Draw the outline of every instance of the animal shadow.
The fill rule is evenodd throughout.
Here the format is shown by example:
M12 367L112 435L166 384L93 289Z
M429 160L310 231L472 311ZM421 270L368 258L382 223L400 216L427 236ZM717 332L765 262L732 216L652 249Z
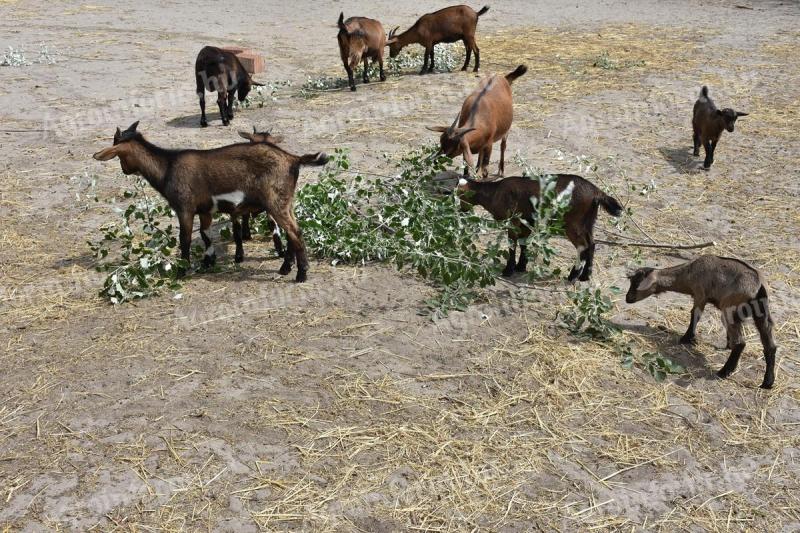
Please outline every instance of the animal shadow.
M655 351L686 368L690 376L681 375L674 379L675 384L684 387L699 379L710 380L717 379L716 368L709 362L705 354L699 351L691 344L681 344L679 340L682 332L670 331L659 328L653 328L641 325L621 324L614 324L621 329L647 336L653 340Z
M201 114L197 113L197 114L173 118L166 123L168 127L181 128L197 129L201 128L200 124ZM221 126L221 116L219 112L214 113L207 111L207 118L209 123L209 127L217 126ZM212 122L218 122L215 124Z
M662 155L671 165L675 170L681 173L698 173L702 171L702 155L698 158L692 155L691 151L684 148L660 147L659 151Z

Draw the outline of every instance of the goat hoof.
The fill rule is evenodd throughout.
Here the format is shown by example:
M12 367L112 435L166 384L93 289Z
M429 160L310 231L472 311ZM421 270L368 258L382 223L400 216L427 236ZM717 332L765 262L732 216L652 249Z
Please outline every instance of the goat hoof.
M765 389L772 389L773 387L773 381L770 381L764 380L760 386L760 388Z
M517 272L526 272L526 263L520 263L516 265L515 270Z
M242 255L237 254L234 258L235 263L241 263L244 261L244 257L242 253Z
M307 271L305 270L298 269L298 271L295 280L297 283L301 283L306 281L307 279Z
M282 275L287 275L291 272L292 266L291 264L283 263L279 270L279 274Z
M355 85L354 85L350 87L350 89L352 92L356 92L356 90L357 90Z
M201 121L200 126L204 128L207 127L208 127L208 125L207 121Z
M385 75L381 75L380 77L380 81L383 82L385 82L387 78L386 77Z
M591 272L583 272L578 278L579 281L589 281L591 276Z
M699 150L695 150L692 155L696 157L700 155L699 152Z
M514 273L514 267L512 266L508 266L503 270L501 275L504 277L512 277Z
M684 336L679 340L680 344L688 345L692 345L696 344L696 341L695 337L690 337Z
M723 367L715 374L721 379L725 379L729 377L733 372L734 371L730 370L725 367Z

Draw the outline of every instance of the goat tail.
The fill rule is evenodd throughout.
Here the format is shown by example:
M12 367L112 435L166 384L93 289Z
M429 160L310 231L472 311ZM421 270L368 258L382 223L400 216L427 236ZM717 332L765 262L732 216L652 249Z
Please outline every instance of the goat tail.
M344 23L344 17L343 12L340 12L340 14L339 18L337 22L339 28L346 31L346 27Z
M479 17L483 15L488 12L490 8L489 7L488 5L485 5L482 9L477 12L477 16Z
M514 71L506 75L505 77L508 82L511 83L518 78L526 73L528 69L526 65L519 65Z
M708 98L708 87L704 85L701 90L700 95L701 97Z
M623 207L617 199L604 193L600 192L600 195L597 199L598 204L603 207L606 212L615 217L619 217L623 211Z
M329 161L329 157L323 152L319 152L314 154L307 154L299 157L299 163L302 165L319 166L323 166Z

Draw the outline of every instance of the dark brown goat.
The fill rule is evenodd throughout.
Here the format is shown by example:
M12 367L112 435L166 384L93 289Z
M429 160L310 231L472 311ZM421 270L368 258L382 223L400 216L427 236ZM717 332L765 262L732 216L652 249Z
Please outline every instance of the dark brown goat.
M391 31L387 42L390 46L390 57L395 58L403 48L411 44L418 44L424 47L424 63L420 74L434 71L434 48L436 44L463 41L466 51L466 59L461 71L466 71L469 65L472 52L476 53L474 72L478 72L480 64L480 52L475 39L478 18L488 11L489 7L485 6L478 12L466 5L448 7L420 17L412 27L397 36L396 32L397 28Z
M369 18L361 17L351 17L345 20L342 12L338 20L339 33L337 37L341 56L348 78L351 91L356 91L354 76L354 70L363 59L363 83L369 83L368 70L368 63L370 59L378 62L380 71L380 80L385 81L383 54L386 43L386 33L380 22Z
M294 214L293 203L300 166L305 165L324 165L328 157L322 153L296 156L268 143L240 143L209 150L167 150L150 143L137 130L138 121L124 131L117 130L114 136L113 145L94 154L95 160L106 161L118 156L123 173L141 175L164 197L179 219L181 256L187 263L190 259L190 247L194 216L199 215L201 237L206 247L205 266L213 265L216 253L207 234L214 212L230 213L236 245L235 262L241 262L244 258L239 217L247 213L266 211L287 234L288 250L279 272L283 275L289 274L296 257L298 268L296 281L301 282L307 279L308 263L305 246Z
M732 350L726 363L718 372L719 377L726 378L736 370L740 357L746 346L742 325L745 319L753 318L763 346L766 368L761 388L769 389L773 386L775 361L777 349L773 337L773 321L771 316L766 282L756 268L739 259L705 255L683 264L663 269L641 268L629 276L630 287L626 297L626 303L635 303L651 296L670 291L692 296L693 305L688 329L680 341L686 344L695 342L696 327L706 305L710 303L721 310L724 324L726 328L728 348Z
M497 220L506 220L513 217L520 217L509 230L509 258L502 276L511 276L514 271L524 272L527 264L526 245L521 245L519 261L515 261L516 244L518 239L526 239L530 234L530 230L522 221L533 224L535 207L530 199L540 197L540 181L524 177L510 177L498 181L484 182L463 178L459 182L457 191L464 210L476 204L483 207ZM568 277L569 281L579 280L588 281L592 273L595 248L593 230L599 206L616 218L622 214L622 207L619 202L582 177L576 175L556 174L556 191L560 194L571 194L569 205L564 217L565 232L567 237L577 250L578 258Z
M703 166L705 170L709 169L714 160L715 149L723 131L733 132L737 118L748 115L748 113L738 112L730 108L718 109L709 96L707 86L703 86L698 99L694 105L692 122L693 132L693 156L699 156L699 146L703 145L706 154Z
M481 81L479 87L465 99L460 112L450 127L428 127L429 130L442 133L440 139L440 152L450 157L462 155L466 164L464 171L465 177L473 166L472 153L478 153L478 168L484 178L488 177L488 167L494 143L501 139L499 173L502 177L504 173L504 159L508 133L513 121L513 99L511 89L512 82L527 72L526 65L520 65L512 72L504 76L500 75L489 76Z
M234 117L233 104L237 91L239 102L244 101L253 86L261 86L262 84L254 82L249 74L233 52L210 46L205 46L198 54L195 65L197 94L199 98L201 113L201 127L207 127L207 122L205 108L205 91L217 92L217 100L223 125L227 126Z

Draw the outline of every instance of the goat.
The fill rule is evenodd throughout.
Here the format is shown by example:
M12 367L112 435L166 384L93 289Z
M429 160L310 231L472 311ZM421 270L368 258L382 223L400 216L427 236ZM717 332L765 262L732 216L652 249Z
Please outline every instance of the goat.
M769 309L767 286L760 272L746 262L732 258L704 255L681 265L663 269L643 268L637 270L630 277L630 287L626 297L626 303L635 303L652 295L670 291L689 295L694 299L689 326L680 342L686 344L695 342L696 327L706 304L710 303L721 310L727 336L727 347L732 350L727 361L717 374L722 378L726 378L736 370L739 359L745 347L742 325L745 318L753 318L763 346L766 368L761 388L768 389L773 386L775 359L777 348L774 342L772 332L773 323Z
M504 76L496 75L488 77L481 81L479 87L465 99L460 112L450 127L427 127L430 131L441 132L440 143L440 152L450 157L462 155L466 164L463 175L468 176L468 169L473 167L472 153L478 153L478 166L484 178L488 177L488 167L494 143L501 139L501 151L499 169L500 176L504 176L504 158L507 142L507 136L513 120L513 101L510 84L528 71L526 65L520 65L512 72Z
M296 258L298 269L296 281L301 283L307 279L308 262L304 243L294 214L293 200L300 167L304 165L324 165L328 159L324 153L296 156L268 143L239 143L208 150L168 150L148 142L137 130L138 121L123 132L117 127L112 146L93 154L94 159L104 162L118 156L123 173L141 175L164 197L177 215L179 223L181 257L188 263L190 259L190 248L194 216L199 215L201 236L206 248L203 266L212 266L216 260L215 251L207 234L214 212L230 213L236 247L235 262L243 261L242 233L239 217L247 213L266 211L287 234L288 249L279 273L284 276L289 273Z
M252 143L259 143L261 142L276 145L283 142L283 137L272 135L271 131L263 132L258 132L254 125L252 133L241 131L239 133L240 137L247 139ZM283 244L280 235L280 229L276 224L273 218L267 215L267 229L272 232L272 237L275 250L279 257L284 257L285 254ZM251 240L252 238L250 223L251 214L247 213L242 216L242 240ZM255 216L261 213L254 213Z
M390 47L390 57L395 58L403 48L411 44L418 44L424 47L424 62L420 74L432 73L434 69L434 48L436 44L463 41L466 52L465 63L461 70L466 72L471 59L471 53L475 52L475 61L474 72L478 72L480 64L480 52L475 40L475 36L478 19L488 11L489 7L485 6L478 12L464 4L445 8L435 12L424 15L418 19L412 27L400 34L396 35L397 27L391 31L387 43Z
M363 83L369 83L368 70L369 59L379 62L380 80L385 81L383 54L386 43L386 35L381 23L375 20L363 17L350 17L345 22L343 13L340 13L338 21L339 32L337 36L341 58L348 76L349 84L351 91L356 91L354 76L354 70L363 58Z
M264 85L253 81L250 75L233 52L210 46L206 46L201 49L197 57L195 66L197 94L199 98L201 113L201 127L208 126L205 110L205 92L217 92L218 96L217 100L223 125L227 126L234 117L233 104L235 95L238 91L238 100L241 102L245 100L252 87Z
M699 149L702 144L706 153L703 168L708 170L713 162L716 147L724 129L733 133L737 118L749 115L748 113L736 111L730 108L718 109L709 96L707 86L703 86L700 95L694 105L692 122L693 132L693 156L699 156Z
M527 263L526 246L521 244L519 260L515 261L517 241L530 235L528 224L533 224L536 208L530 199L540 197L540 184L538 180L525 177L510 177L498 181L484 182L461 178L457 187L457 193L464 211L475 205L481 205L497 220L515 219L508 231L509 245L509 255L507 265L502 273L503 277L510 277L514 271L525 272ZM565 234L577 251L577 260L567 279L571 282L577 279L584 281L589 280L592 272L595 248L593 230L599 206L616 218L622 214L622 207L616 199L606 194L586 179L576 175L555 174L555 189L560 194L571 194L569 205L564 217Z

